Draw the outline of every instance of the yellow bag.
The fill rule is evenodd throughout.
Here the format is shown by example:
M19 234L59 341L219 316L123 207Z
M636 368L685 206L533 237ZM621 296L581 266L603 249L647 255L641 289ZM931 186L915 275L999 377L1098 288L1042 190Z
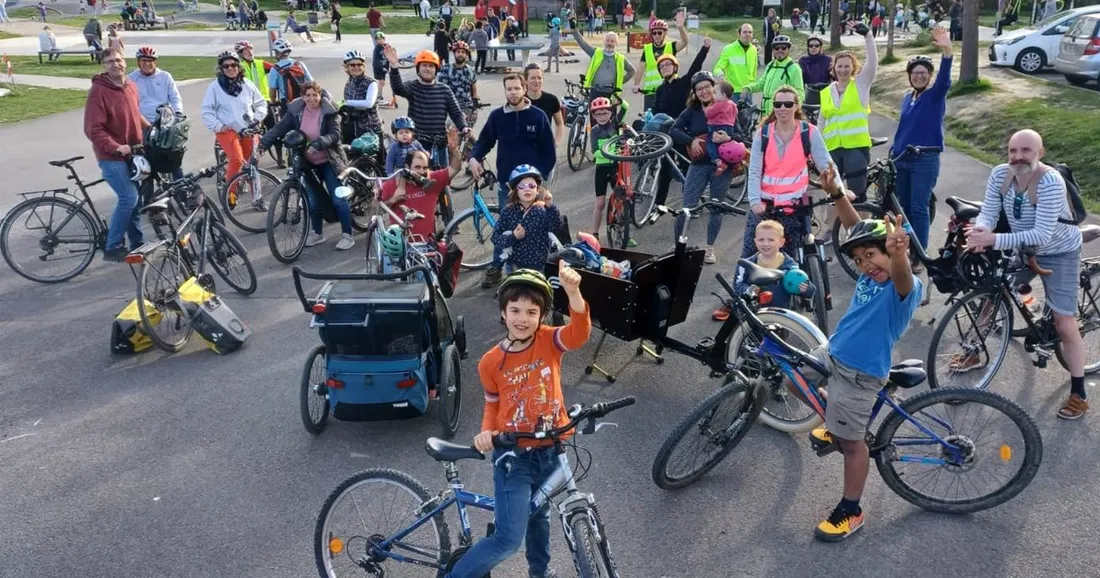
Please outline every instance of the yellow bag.
M111 339L111 352L115 354L128 354L139 353L152 348L154 344L147 334L143 331L137 302L135 298L117 315L112 324ZM145 301L145 312L150 321L154 326L159 324L162 319L162 315L151 302Z

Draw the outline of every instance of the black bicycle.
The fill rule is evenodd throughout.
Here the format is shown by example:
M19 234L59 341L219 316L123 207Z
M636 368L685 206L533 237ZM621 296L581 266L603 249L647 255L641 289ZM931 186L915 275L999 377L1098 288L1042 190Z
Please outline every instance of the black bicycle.
M815 208L833 204L832 200L826 197L818 200L796 205L776 206L771 203L765 203L765 211L762 217L780 220L788 218L797 218L802 224L802 237L793 250L795 259L800 269L807 273L810 283L815 289L813 296L809 298L798 297L795 303L799 304L798 309L812 315L819 328L825 333L829 334L828 311L832 309L831 291L827 264L824 247L812 232Z

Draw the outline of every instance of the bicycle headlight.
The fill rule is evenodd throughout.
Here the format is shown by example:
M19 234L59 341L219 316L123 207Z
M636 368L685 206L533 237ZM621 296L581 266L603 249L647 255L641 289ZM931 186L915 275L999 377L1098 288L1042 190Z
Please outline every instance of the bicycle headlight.
M336 187L334 193L334 197L342 199L346 199L350 197L354 194L354 188L344 185Z

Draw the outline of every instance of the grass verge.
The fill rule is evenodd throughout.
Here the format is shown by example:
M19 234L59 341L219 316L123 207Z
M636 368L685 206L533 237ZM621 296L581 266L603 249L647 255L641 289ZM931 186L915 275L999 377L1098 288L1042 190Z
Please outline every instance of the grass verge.
M386 34L426 34L428 27L428 22L422 19L412 17L392 16L385 16L382 31ZM341 22L341 32L345 34L369 34L369 27L365 15L350 17L345 15ZM457 26L460 20L456 20L452 23Z
M11 33L4 31L0 31L0 40L5 40L15 38L19 38L20 36L16 34Z
M0 126L34 119L82 107L86 99L87 91L68 89L54 89L17 85L15 89L11 94L0 98Z
M948 98L952 98L964 95L989 91L994 90L994 86L987 78L979 78L977 82L964 84L958 83L953 83L951 87L948 91Z
M85 56L67 55L55 62L46 62L39 64L37 56L11 56L14 73L24 74L81 78L90 78L102 71L102 66ZM216 60L211 57L162 56L158 60L159 67L171 73L176 81L198 78L213 78ZM131 71L136 66L136 62L129 58L128 65Z

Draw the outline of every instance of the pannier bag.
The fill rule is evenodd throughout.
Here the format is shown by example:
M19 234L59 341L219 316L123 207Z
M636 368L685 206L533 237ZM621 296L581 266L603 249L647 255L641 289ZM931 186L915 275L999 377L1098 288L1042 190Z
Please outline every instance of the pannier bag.
M143 331L137 302L135 298L116 316L112 324L111 337L111 352L115 354L130 354L139 353L152 348L154 344L148 335ZM161 314L152 303L145 301L146 314L153 325L159 324L162 319Z

